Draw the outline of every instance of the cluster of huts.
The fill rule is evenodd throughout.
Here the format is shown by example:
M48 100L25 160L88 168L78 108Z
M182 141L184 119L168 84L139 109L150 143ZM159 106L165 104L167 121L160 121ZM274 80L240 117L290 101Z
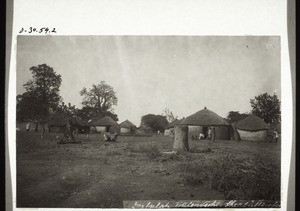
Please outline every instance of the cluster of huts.
M52 117L48 123L49 132L53 132L62 133L66 131L69 121L71 121L78 133L98 133L109 132L114 133L116 132L120 134L136 134L139 130L141 128L137 128L133 123L128 120L125 121L120 124L119 124L110 117L106 116L102 118L96 118L89 121L85 121L77 117L72 117L71 119L65 116L60 115L56 115Z
M224 140L251 140L255 141L262 140L269 140L273 139L273 131L275 130L279 133L281 133L280 124L273 126L268 125L264 120L254 115L250 115L244 119L234 123L230 124L228 121L217 114L215 112L211 111L205 107L205 108L197 112L186 118L179 120L176 119L167 126L164 134L167 136L174 136L174 127L177 125L188 125L188 133L189 139L198 139L200 132L207 139L209 128L214 128L215 134L215 139Z
M280 124L273 125L269 125L262 119L254 115L250 115L244 119L231 124L224 118L223 118L214 112L205 107L205 108L187 117L188 118L177 119L172 122L165 128L164 135L174 137L174 129L176 125L188 125L188 133L189 139L199 139L199 134L201 133L204 139L208 137L208 130L212 128L214 129L215 139L224 140L269 140L273 138L273 131L275 130L279 133L281 133ZM121 135L146 135L153 132L144 126L137 127L131 122L127 120L119 124L110 117L106 116L102 118L96 118L89 121L85 121L77 117L70 118L72 122L75 126L78 133L97 133L108 132L117 133ZM52 117L48 124L49 132L65 132L67 127L68 122L70 119L62 115L58 115Z

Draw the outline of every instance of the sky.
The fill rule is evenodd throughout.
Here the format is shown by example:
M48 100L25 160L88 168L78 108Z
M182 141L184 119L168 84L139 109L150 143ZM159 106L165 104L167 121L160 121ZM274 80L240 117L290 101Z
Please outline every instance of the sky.
M251 106L249 101L259 94L267 92L272 95L276 93L281 100L280 73L280 37L275 36L143 36L18 36L17 45L17 95L24 92L23 86L31 77L30 67L45 63L53 67L54 71L62 76L62 82L60 93L65 103L70 103L81 109L82 97L79 93L83 87L91 88L92 84L97 84L104 81L113 87L119 102L113 107L114 113L118 114L119 123L127 119L139 126L140 124L141 116L148 114L161 114L166 107L180 118L189 116L206 107L223 117L227 115L229 111L250 112Z

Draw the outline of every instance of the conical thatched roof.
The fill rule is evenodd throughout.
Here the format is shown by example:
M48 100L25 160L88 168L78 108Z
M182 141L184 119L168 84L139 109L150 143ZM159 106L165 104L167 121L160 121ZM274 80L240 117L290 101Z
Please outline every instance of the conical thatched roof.
M120 127L125 128L129 128L129 129L133 127L136 127L133 123L128 120L123 121L120 125Z
M104 117L100 119L96 120L89 124L96 126L110 126L118 124L111 118L112 117L107 116L105 117Z
M178 125L185 119L183 118L179 120L177 119L176 119L170 123L168 123L170 124L166 126L165 129L166 129L174 128L176 124L177 125Z
M88 126L88 125L87 121L84 120L78 117L72 117L71 120L74 125L83 126Z
M72 124L80 126L87 126L87 122L84 120L78 117L72 116L74 117L68 117L66 114L62 113L57 113L53 115L52 115L49 121L48 120L48 125L51 126L65 126L69 123L69 119L72 123Z
M206 108L203 108L205 109L199 111L183 120L180 124L185 125L204 126L218 126L229 125L229 123L223 118L222 117Z
M48 122L48 126L66 126L68 123L68 119L67 115L66 115L62 113L58 113L54 114L51 116L49 121Z
M252 131L266 130L270 129L269 125L262 119L255 115L251 115L246 118L240 121L236 124L236 128L241 130Z

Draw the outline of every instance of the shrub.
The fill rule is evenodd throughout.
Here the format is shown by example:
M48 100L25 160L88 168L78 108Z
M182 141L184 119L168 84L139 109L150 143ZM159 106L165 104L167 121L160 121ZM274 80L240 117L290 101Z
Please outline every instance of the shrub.
M145 146L142 146L141 148L141 152L145 152L149 158L154 159L158 158L161 154L161 153L158 146L156 145L149 145Z
M257 158L254 160L250 158L246 158L242 156L236 157L230 154L229 154L218 157L202 158L201 161L185 163L182 176L187 185L203 185L208 188L214 189L224 193L225 197L230 200L233 199L256 200L264 199L265 200L280 200L280 170L279 166L267 160L262 160L261 158Z
M154 159L158 158L161 154L160 149L159 151L159 146L153 144L141 145L137 145L129 144L131 145L127 145L127 150L134 153L146 153L149 158Z
M106 154L106 156L117 156L123 154L119 151L115 150L113 151L108 151Z

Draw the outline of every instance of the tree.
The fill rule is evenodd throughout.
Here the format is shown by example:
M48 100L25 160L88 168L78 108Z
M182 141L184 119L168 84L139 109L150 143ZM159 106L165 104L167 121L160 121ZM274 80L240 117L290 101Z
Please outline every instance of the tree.
M75 106L76 105L71 105L71 103L67 103L69 104L67 105L63 102L60 104L59 104L55 112L56 113L64 114L62 115L69 117L67 118L71 118L73 116L77 116L78 110Z
M281 104L276 94L272 96L267 93L257 95L254 99L250 99L250 102L252 109L251 113L263 119L266 123L271 124L276 121L280 122L281 117L281 113L280 106Z
M244 119L250 115L246 113L239 113L239 111L230 111L227 116L226 118L229 123L233 123L238 121Z
M175 125L174 130L174 135L173 150L178 152L179 151L189 151L188 134L188 126L184 125Z
M62 81L61 76L54 71L52 67L51 67L46 64L41 64L30 68L32 75L32 79L23 85L26 91L24 93L17 96L17 120L25 120L37 121L42 127L42 133L41 138L44 138L45 129L45 125L48 121L52 113L57 110L61 98L59 93L59 89Z
M92 118L96 116L102 116L102 117L107 115L113 117L111 118L117 119L117 115L113 113L112 106L117 105L118 100L116 96L116 94L112 87L104 82L106 81L102 81L97 85L93 84L91 89L87 90L88 89L84 87L80 92L80 95L84 97L82 103L83 107L81 112L81 115L85 116L88 118Z
M94 118L101 118L105 116L107 116L111 117L114 121L118 121L119 120L117 114L114 113L110 111L103 112L99 114L94 108L85 106L80 109L77 109L77 113L78 117L82 118L83 119L88 121Z
M167 121L170 123L179 117L177 116L175 116L172 111L171 111L167 108L166 107L163 111L162 115L166 117Z
M151 128L153 132L162 131L164 131L164 128L169 124L165 116L160 115L148 114L143 116L142 115L141 121L141 125L147 127Z

